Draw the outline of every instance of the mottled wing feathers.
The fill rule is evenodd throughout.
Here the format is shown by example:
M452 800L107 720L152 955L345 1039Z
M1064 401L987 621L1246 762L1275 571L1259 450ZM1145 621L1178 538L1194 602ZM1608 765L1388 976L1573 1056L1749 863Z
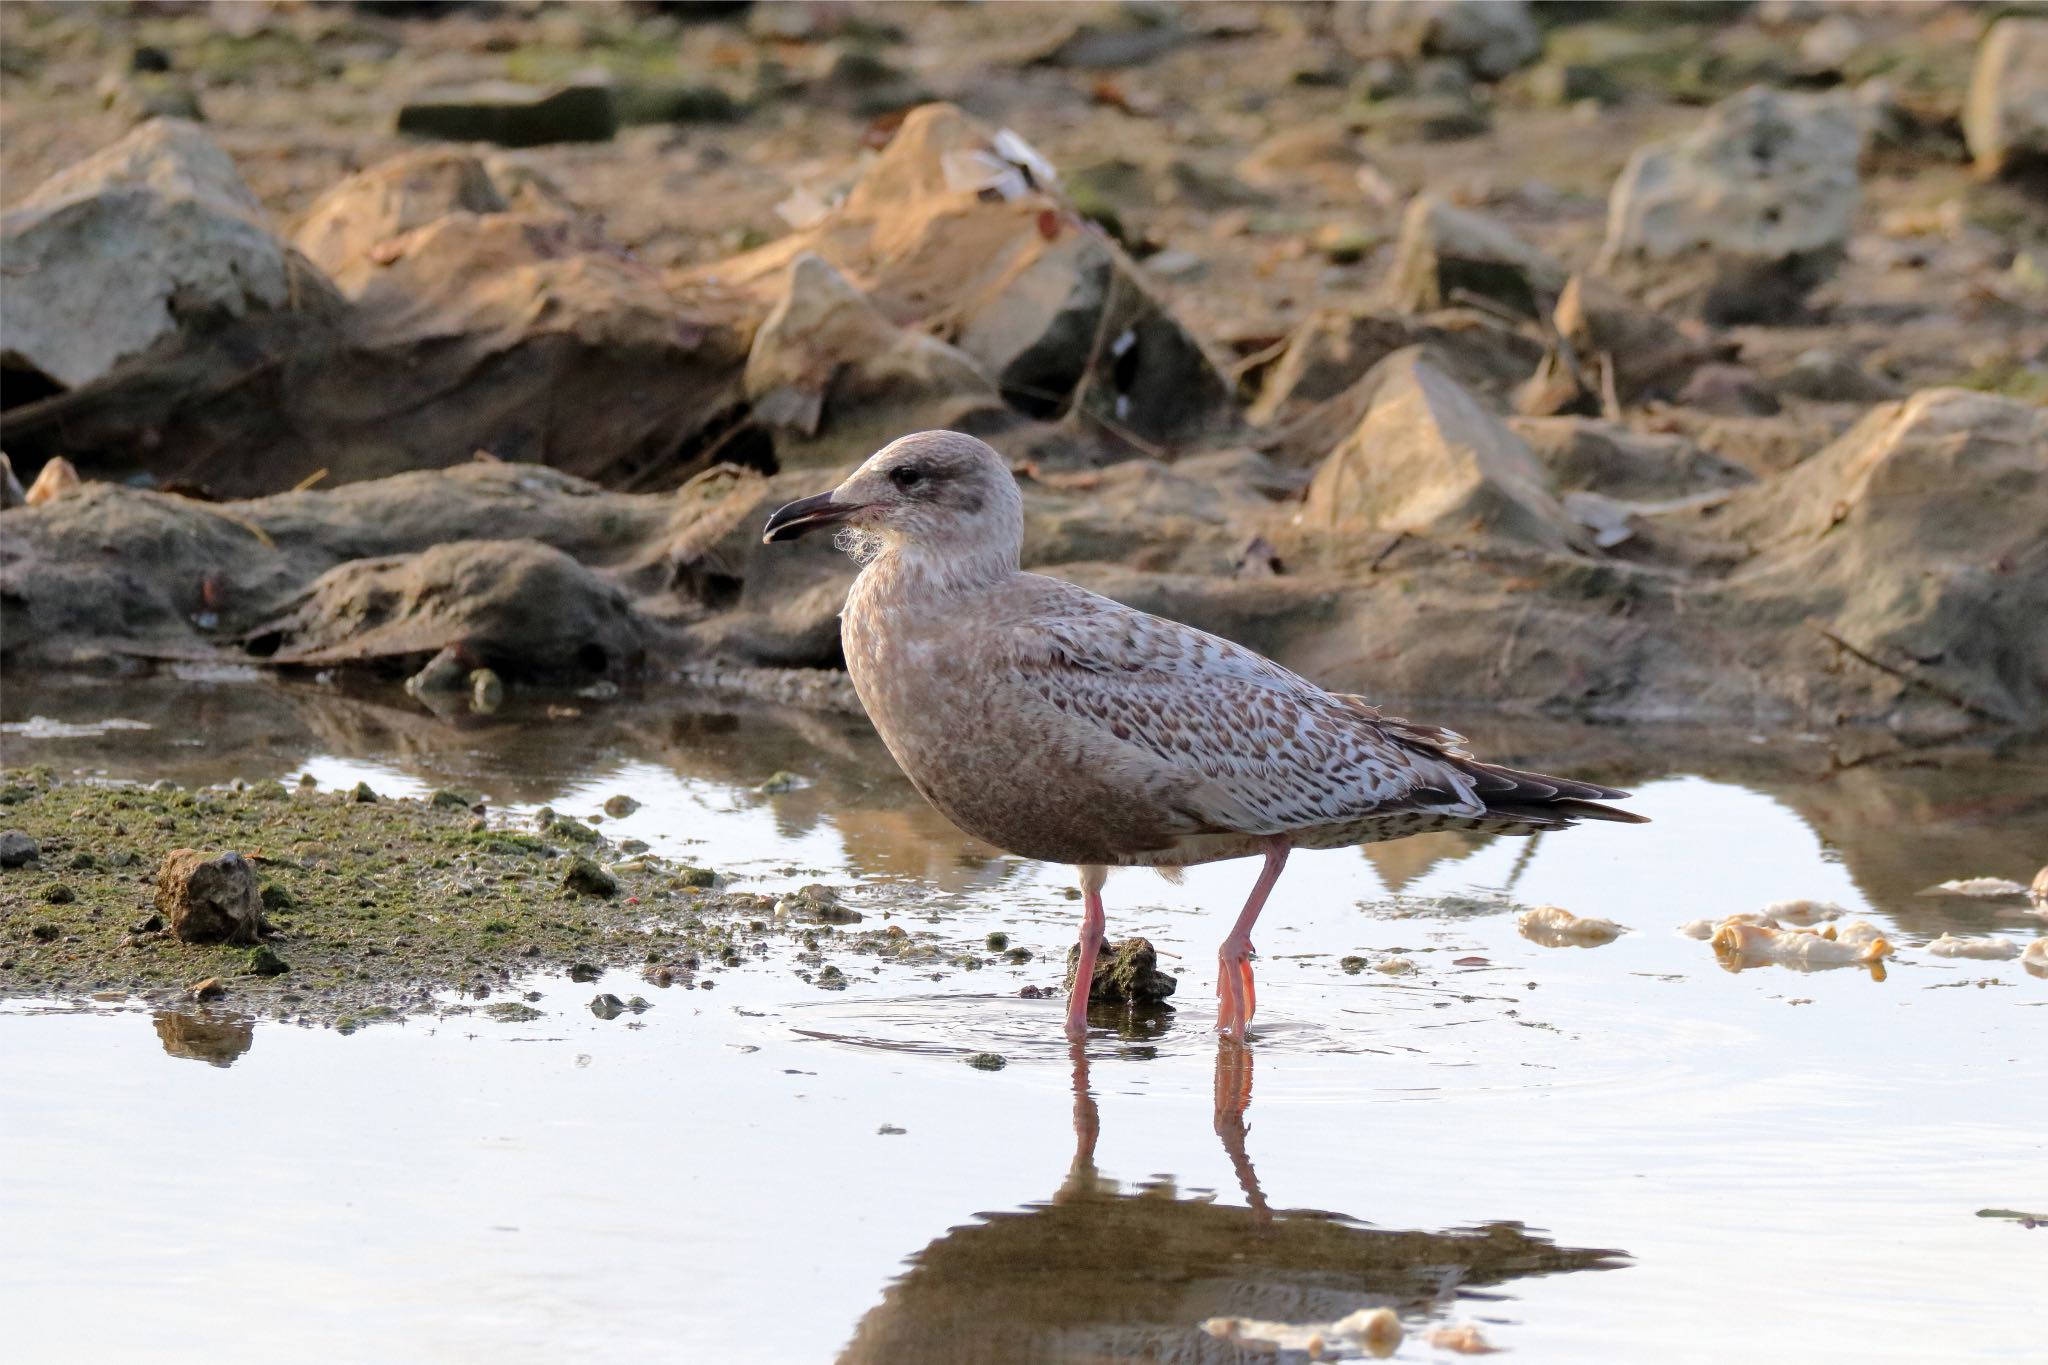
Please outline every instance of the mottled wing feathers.
M1355 699L1334 696L1252 652L1222 639L1049 580L1039 580L1056 602L1042 602L1007 624L1014 681L1071 724L1084 725L1092 751L1182 813L1190 833L1277 834L1377 815L1426 810L1471 817L1485 813L1473 773L1456 756L1450 733L1415 728L1406 735Z

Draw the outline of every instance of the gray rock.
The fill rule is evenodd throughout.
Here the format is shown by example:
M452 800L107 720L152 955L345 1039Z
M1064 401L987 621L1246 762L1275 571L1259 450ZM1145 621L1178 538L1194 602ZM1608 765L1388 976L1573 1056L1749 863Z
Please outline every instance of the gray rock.
M315 273L291 263L229 157L195 123L157 118L117 142L50 178L0 219L0 249L8 263L6 347L12 364L29 367L72 389L103 377L124 360L208 314L234 316L282 308L295 293L294 276Z
M1479 79L1496 80L1536 59L1542 53L1542 37L1526 5L1520 0L1384 0L1370 5L1335 6L1340 33L1353 45L1405 57L1447 57L1456 59Z
M526 147L568 142L608 142L617 132L619 121L609 81L599 77L583 77L557 87L545 89L506 82L487 82L467 87L428 92L401 106L396 127L400 133L459 142L488 142L507 147Z
M1507 425L1526 442L1558 493L1590 492L1628 501L1672 500L1753 483L1755 476L1742 466L1708 451L1681 436L1632 430L1618 422L1575 416L1511 417Z
M1567 283L1566 268L1484 215L1451 206L1430 194L1413 199L1404 215L1389 286L1391 305L1415 313L1460 303L1459 294L1467 293L1494 301L1532 318L1539 316Z
M15 474L11 460L4 451L0 451L0 511L26 505L26 493Z
M1759 379L1755 372L1743 366L1730 364L1710 364L1697 369L1677 398L1679 404L1718 416L1769 416L1777 413L1781 408L1775 396Z
M1987 175L2008 174L2048 160L2048 18L2008 16L1993 25L1981 43L1962 118L1966 141L1979 169Z
M618 880L613 874L591 859L582 855L572 856L560 882L564 888L579 894L608 898L616 895L620 889Z
M1361 383L1372 385L1372 403L1353 432L1328 455L1310 485L1300 524L1310 534L1343 535L1368 530L1469 535L1474 529L1556 553L1570 552L1583 540L1547 487L1543 470L1522 440L1413 348L1388 357Z
M1632 287L1655 305L1694 308L1712 322L1774 322L1796 316L1809 289L1831 275L1844 253L1859 198L1857 162L1863 135L1852 102L1834 95L1793 95L1756 87L1718 103L1693 131L1669 142L1637 149L1611 193L1607 234L1596 270Z
M0 833L0 867L13 868L23 866L40 858L40 846L38 841L21 830L8 830Z
M1874 375L1838 351L1826 348L1814 348L1799 354L1784 371L1773 378L1774 387L1780 392L1816 401L1866 403L1894 400L1902 396L1898 387L1882 377Z
M1337 399L1388 355L1412 345L1426 346L1431 361L1470 391L1498 400L1529 374L1542 355L1542 345L1493 319L1469 310L1443 311L1425 317L1329 309L1311 314L1289 339L1285 350L1267 373L1247 416L1264 427L1307 417L1316 406ZM1289 446L1318 458L1360 418L1363 408L1351 413L1332 412Z
M215 943L256 944L262 924L260 890L253 866L238 853L231 852L212 857L195 849L177 849L166 854L156 874L155 903L177 938L188 943Z

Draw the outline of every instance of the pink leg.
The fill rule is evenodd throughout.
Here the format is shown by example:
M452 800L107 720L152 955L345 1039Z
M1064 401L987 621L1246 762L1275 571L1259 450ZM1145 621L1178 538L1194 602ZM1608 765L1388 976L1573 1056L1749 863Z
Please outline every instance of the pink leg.
M1087 1012L1093 976L1106 919L1100 892L1106 880L1107 868L1102 866L1083 866L1078 868L1080 885L1084 895L1084 918L1080 931L1077 967L1068 1003L1066 1032L1070 1039L1085 1039L1087 1032Z
M1250 938L1254 924L1283 869L1291 846L1283 835L1265 838L1265 864L1248 900L1229 935L1219 947L1219 975L1217 991L1219 998L1218 1029L1227 1036L1245 1039L1256 1004L1251 957L1253 950Z

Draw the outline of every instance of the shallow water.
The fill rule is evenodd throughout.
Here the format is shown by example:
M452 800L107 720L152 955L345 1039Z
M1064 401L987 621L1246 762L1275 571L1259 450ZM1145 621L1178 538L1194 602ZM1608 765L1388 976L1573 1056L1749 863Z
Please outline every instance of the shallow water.
M1919 895L1947 877L2030 877L2048 854L2048 753L2038 747L1887 758L1810 741L1468 721L1491 754L1634 786L1650 827L1594 826L1530 841L1435 837L1295 858L1262 925L1258 1037L1244 1050L1210 1034L1215 945L1253 879L1249 863L1195 869L1182 886L1123 872L1108 887L1112 934L1145 933L1182 973L1177 1011L1100 1027L1079 1060L1059 1037L1059 1002L1018 998L1022 985L1054 985L1076 919L1063 870L1016 862L958 836L920 803L857 721L621 701L449 723L395 702L226 682L10 684L0 710L6 759L125 779L314 776L402 794L452 784L585 816L622 791L643 807L603 826L770 890L821 880L972 937L999 929L1037 958L963 973L845 958L849 989L818 991L777 957L718 974L715 990L657 990L636 976L526 981L545 1017L513 1025L466 1014L338 1033L208 1012L155 1014L109 1002L10 1000L0 1007L0 1314L13 1359L588 1359L976 1361L1271 1358L1200 1329L1214 1316L1312 1322L1387 1303L1409 1329L1396 1359L1451 1359L1425 1340L1434 1325L1469 1322L1529 1361L2037 1359L2048 1231L1979 1210L2048 1211L2048 985L2015 963L1933 959L1918 947L1943 932L2031 939L2044 925L2013 903ZM1677 925L1796 896L1836 901L1901 945L1887 971L1729 970ZM1600 948L1542 948L1517 934L1512 908L1550 902L1630 928ZM653 1009L604 1021L585 1006L596 991L649 997ZM1415 962L1411 975L1344 971L1347 955ZM774 796L753 790L779 770L802 780Z

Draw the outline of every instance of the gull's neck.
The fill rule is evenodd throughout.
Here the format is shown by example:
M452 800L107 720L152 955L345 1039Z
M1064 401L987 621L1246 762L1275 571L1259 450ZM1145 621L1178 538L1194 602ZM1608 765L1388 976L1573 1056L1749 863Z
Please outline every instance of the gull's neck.
M857 584L864 595L895 600L950 597L1000 585L1019 573L1019 551L1016 543L971 545L914 543L890 537L862 570Z

